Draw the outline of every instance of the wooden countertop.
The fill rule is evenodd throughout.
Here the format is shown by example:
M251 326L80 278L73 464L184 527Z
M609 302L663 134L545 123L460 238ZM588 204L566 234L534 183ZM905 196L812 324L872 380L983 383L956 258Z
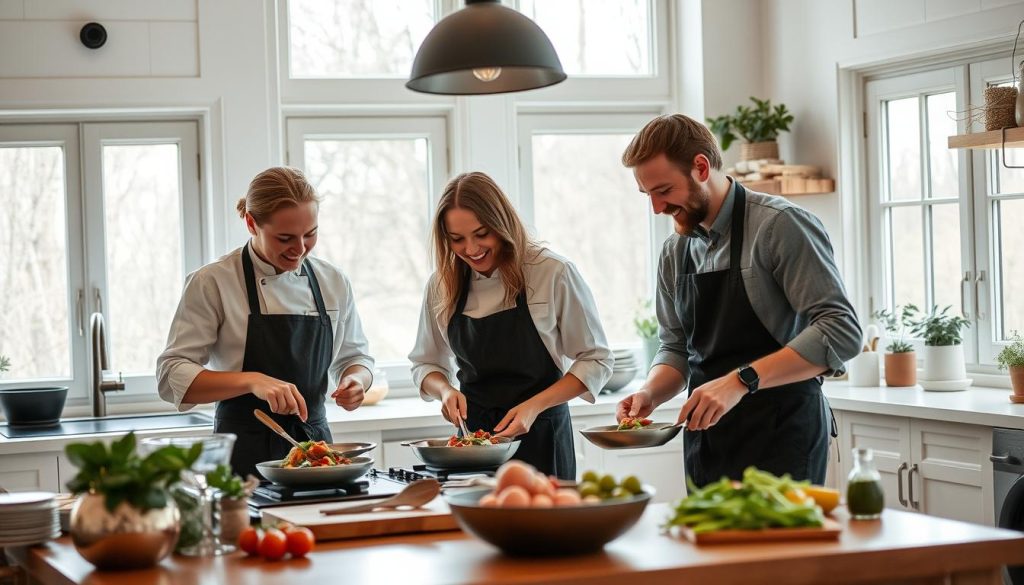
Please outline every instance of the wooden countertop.
M13 557L39 582L49 585L225 584L229 585L323 583L480 584L613 584L710 583L777 584L878 582L951 583L999 583L998 567L1003 564L1024 564L1024 534L890 509L877 521L849 522L842 508L836 514L844 529L839 541L695 546L679 538L662 534L658 527L668 515L667 504L652 504L638 524L598 554L550 559L509 558L486 544L458 531L320 543L307 559L268 562L238 553L223 558L201 559L172 556L156 568L143 571L98 572L76 553L68 537L39 547L12 549Z

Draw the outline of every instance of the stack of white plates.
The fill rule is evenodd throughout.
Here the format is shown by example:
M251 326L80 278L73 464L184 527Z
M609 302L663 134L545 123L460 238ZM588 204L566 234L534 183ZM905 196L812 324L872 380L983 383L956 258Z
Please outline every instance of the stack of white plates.
M602 391L607 392L615 392L622 389L634 379L639 370L639 367L633 350L629 349L613 350L614 363L612 375Z
M9 546L28 545L43 542L59 537L61 533L57 502L53 493L45 492L0 493L0 548Z

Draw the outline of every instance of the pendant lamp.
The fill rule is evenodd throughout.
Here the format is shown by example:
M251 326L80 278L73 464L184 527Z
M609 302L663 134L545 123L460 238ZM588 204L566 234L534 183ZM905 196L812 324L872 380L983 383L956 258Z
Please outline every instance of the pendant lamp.
M456 95L491 94L523 91L554 85L567 78L551 42L538 25L520 12L504 6L497 0L466 0L466 6L444 18L428 33L415 57L407 88L421 93Z

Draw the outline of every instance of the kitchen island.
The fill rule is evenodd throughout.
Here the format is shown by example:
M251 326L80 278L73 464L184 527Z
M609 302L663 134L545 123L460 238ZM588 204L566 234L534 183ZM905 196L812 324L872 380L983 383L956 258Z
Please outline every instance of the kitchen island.
M400 583L404 585L477 584L644 584L693 583L720 584L903 583L1000 584L1000 564L1024 564L1024 534L890 509L877 521L850 521L841 507L834 515L844 528L838 541L788 542L695 546L679 538L661 533L659 526L670 512L666 504L653 504L631 530L596 554L559 558L514 558L505 556L487 544L458 531L319 543L307 559L270 562L236 553L225 558L201 559L172 556L152 570L100 573L77 554L68 537L41 546L10 551L34 581L47 585L238 584L293 585L297 583Z

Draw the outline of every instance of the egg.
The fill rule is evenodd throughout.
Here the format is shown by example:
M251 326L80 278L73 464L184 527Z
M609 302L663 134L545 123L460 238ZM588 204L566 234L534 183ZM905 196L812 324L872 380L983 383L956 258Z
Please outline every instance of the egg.
M531 493L533 492L534 477L535 471L533 467L522 462L513 460L506 463L499 469L496 475L496 486L495 491L499 493L504 493L505 489L514 486L518 486Z
M498 503L497 497L494 493L490 493L483 496L478 502L480 506L487 507L497 507Z
M578 492L572 489L560 489L555 493L554 502L555 506L577 506L581 504L582 500Z
M555 489L548 477L542 473L536 472L533 479L531 491L534 494L543 494L552 497L555 495Z
M554 503L551 497L546 494L537 494L533 496L531 503L532 507L539 508L549 508L554 506Z
M524 487L517 485L513 485L506 488L499 493L497 497L497 505L500 507L526 507L530 505L531 501L531 495Z

